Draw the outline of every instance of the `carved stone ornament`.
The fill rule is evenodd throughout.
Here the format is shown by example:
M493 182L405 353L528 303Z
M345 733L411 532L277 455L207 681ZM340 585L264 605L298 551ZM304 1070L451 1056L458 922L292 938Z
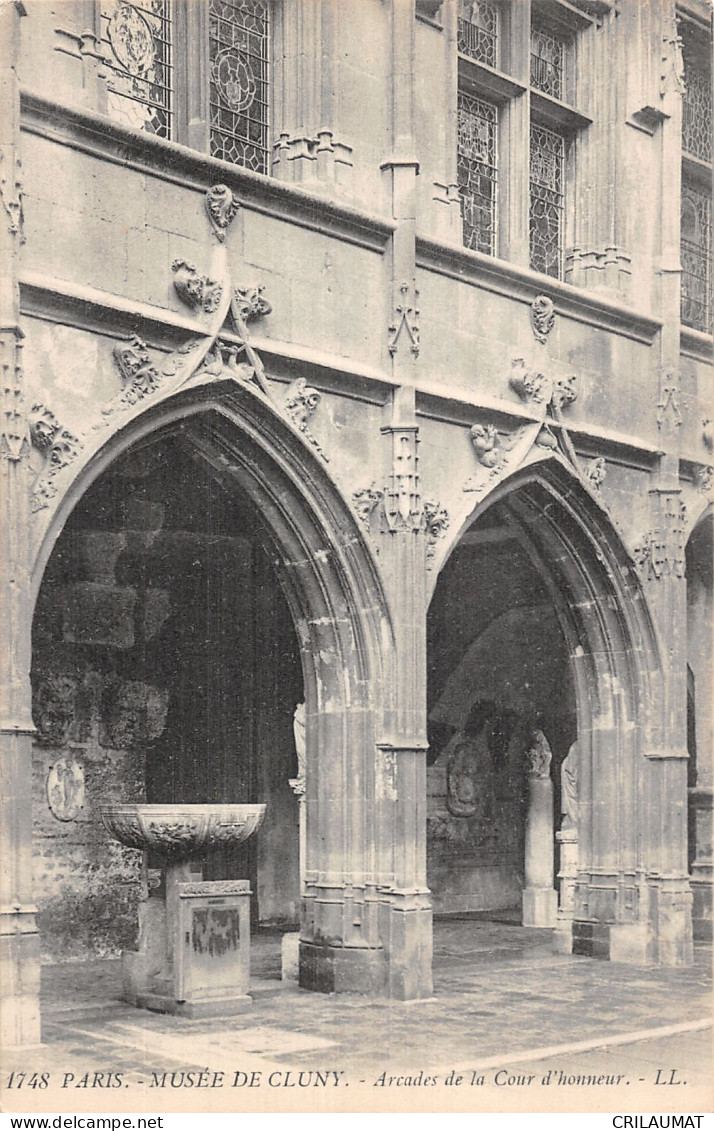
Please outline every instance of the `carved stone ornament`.
M685 555L686 533L686 504L680 500L671 498L666 501L666 509L660 526L646 533L634 550L634 558L643 575L646 580L659 580L667 576L681 578L685 576L686 562Z
M526 771L529 776L545 779L550 778L550 769L552 758L552 752L548 741L542 729L535 729L532 734L530 747L525 753Z
M12 149L1 149L0 154L0 197L9 220L8 231L14 235L18 235L21 245L25 242L24 234L23 187L21 176L21 162Z
M212 226L219 241L223 242L228 228L238 212L239 202L229 187L223 184L212 186L207 192L205 200L207 213Z
M22 363L21 364L22 332L17 329L0 332L0 364L2 384L2 432L0 436L0 459L15 462L20 461L28 450L28 428L24 410Z
M296 705L293 717L293 731L298 767L298 774L296 778L289 779L289 784L294 794L299 798L305 797L306 788L306 704L302 702Z
M502 450L500 437L495 427L490 424L485 425L475 424L470 428L470 439L478 460L484 467L493 468L503 460L504 451Z
M416 427L400 429L391 429L392 445L392 471L383 496L384 514L388 530L422 530L423 520L423 510L421 500L418 467L418 432Z
M509 385L524 402L542 403L548 383L547 379L543 373L528 370L523 359L519 358L512 361L512 369L509 379Z
M429 569L435 555L437 541L443 537L450 524L450 518L447 510L437 502L425 500L423 508L426 538L426 557L427 569Z
M374 483L368 488L363 488L353 493L352 497L353 504L361 523L369 533L372 515L383 496L383 492L377 489Z
M566 377L557 379L553 385L553 391L551 399L551 404L556 419L559 419L559 412L564 407L570 405L576 401L578 396L576 375L573 374Z
M55 818L63 822L75 821L85 803L85 790L84 771L82 765L69 755L57 760L49 770L46 782L46 792L49 808Z
M702 441L707 451L711 452L714 447L714 431L711 419L705 418L702 421Z
M221 284L203 275L199 275L194 264L182 259L175 259L172 265L172 270L175 274L174 286L181 300L194 310L198 309L206 313L214 313L218 308L222 293L222 288Z
M662 46L660 80L660 94L663 98L670 92L683 95L685 91L683 54L682 49L682 42L674 13L665 15L665 25L662 38Z
M263 296L264 286L256 286L236 287L233 292L237 313L245 322L269 315L272 311L272 306Z
M33 688L32 714L36 729L36 740L39 745L62 746L68 741L75 715L75 703L78 687L76 679L72 676L60 674L53 674L40 681Z
M207 897L242 895L251 894L250 880L217 880L215 881L199 881L183 883L178 886L179 898L200 896Z
M473 737L460 733L450 745L447 761L447 809L455 817L474 817L479 811L479 799L484 792L482 759L478 741Z
M539 295L533 301L530 308L530 317L531 325L535 339L541 344L545 344L548 336L554 327L555 319L554 303L547 295Z
M695 483L698 491L704 495L709 495L712 493L714 473L714 468L710 465L702 465L695 470Z
M604 457L596 457L590 463L587 469L586 474L587 481L595 491L599 491L606 477L607 471L607 466Z
M671 415L672 423L677 427L682 424L682 417L678 397L678 386L674 375L670 374L663 385L660 399L657 406L657 421L658 427L662 427L668 414Z
M56 478L62 470L70 465L84 447L83 441L61 425L52 411L43 404L37 404L32 407L29 415L30 435L33 446L44 456L46 461L44 470L40 473L32 488L32 510L37 511L44 508L57 493Z
M323 449L310 430L309 422L314 415L321 400L321 393L313 387L308 386L306 379L301 377L293 381L289 386L285 395L285 411L295 427L300 431L327 463L329 460Z
M400 286L393 317L388 328L389 334L389 342L388 346L390 355L394 356L398 349L400 336L404 331L409 341L409 348L414 357L418 357L420 350L420 339L418 299L418 291L404 281Z

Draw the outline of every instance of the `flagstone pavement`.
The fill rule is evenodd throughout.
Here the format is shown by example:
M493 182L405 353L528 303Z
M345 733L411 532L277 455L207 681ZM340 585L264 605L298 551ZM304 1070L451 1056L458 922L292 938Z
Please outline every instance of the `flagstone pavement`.
M221 1088L230 1085L236 1110L246 1110L247 1082L256 1071L262 1084L292 1074L288 1087L301 1087L309 1072L339 1072L339 1086L386 1087L386 1077L408 1079L410 1084L392 1084L413 1100L415 1088L423 1098L425 1085L411 1083L422 1073L443 1083L452 1070L476 1081L481 1074L493 1093L500 1064L508 1077L544 1076L550 1066L567 1077L593 1073L623 1077L610 1093L616 1109L635 1093L622 1090L639 1084L656 1085L662 1111L711 1091L711 946L697 947L695 966L684 968L639 967L551 953L550 932L468 918L435 923L434 998L411 1003L311 993L280 981L280 935L261 932L253 938L254 1002L247 1012L232 1017L191 1020L136 1010L121 1001L119 960L67 964L43 968L43 1047L4 1055L2 1070L5 1110L43 1111L41 1094L7 1089L10 1072L46 1072L53 1090L70 1077L62 1092L65 1099L87 1074L104 1073L116 1087L116 1073L138 1106L125 1110L159 1110L149 1102L148 1088L193 1087L179 1074L202 1069L223 1073ZM103 1081L91 1087L91 1110L113 1110ZM593 1093L584 1088L581 1107L564 1109L590 1111ZM86 1085L74 1098L75 1110L90 1101ZM524 1098L518 1085L506 1085L516 1104Z

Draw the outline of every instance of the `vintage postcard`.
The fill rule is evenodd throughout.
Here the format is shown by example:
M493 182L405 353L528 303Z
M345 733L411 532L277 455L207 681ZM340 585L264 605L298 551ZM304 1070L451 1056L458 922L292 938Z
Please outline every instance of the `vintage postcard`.
M2 393L2 981L2 1110L23 1113L347 1112L672 1112L686 1128L711 1109L712 769L712 7L706 0L6 0L0 4L0 218Z

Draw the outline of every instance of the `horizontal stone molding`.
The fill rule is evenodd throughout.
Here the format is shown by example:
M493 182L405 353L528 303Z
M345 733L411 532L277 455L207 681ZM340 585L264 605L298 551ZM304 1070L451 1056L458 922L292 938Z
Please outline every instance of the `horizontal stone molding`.
M661 320L588 291L549 277L546 284L542 275L527 268L454 244L444 243L420 234L417 238L416 267L436 272L530 305L545 287L555 304L557 314L651 346L662 325Z
M711 364L714 357L714 337L709 334L682 325L680 333L680 351L682 355L706 363Z
M342 240L381 252L385 250L396 225L388 219L329 199L324 192L313 192L221 160L173 141L128 128L98 113L52 99L24 88L21 92L21 129L100 159L203 193L211 184L225 183L237 193L242 207L267 214L295 225L338 237Z

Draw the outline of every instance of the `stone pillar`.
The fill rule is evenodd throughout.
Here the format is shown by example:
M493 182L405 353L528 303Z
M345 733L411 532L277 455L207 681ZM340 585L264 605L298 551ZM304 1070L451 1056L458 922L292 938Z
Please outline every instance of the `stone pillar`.
M305 802L306 776L305 702L299 704L295 707L293 726L298 763L298 776L289 780L289 784L298 801L299 813L299 874L301 900L304 894L305 884L306 839L306 806ZM298 981L299 975L299 947L300 935L299 931L285 933L282 938L281 949L281 971L283 980Z
M553 846L554 842L553 803L553 788L550 773L551 751L546 738L541 730L535 730L532 745L527 753L528 809L526 821L525 854L525 887L522 894L523 926L552 927L556 924L557 896L554 886Z
M25 10L20 2L0 5L0 162L3 207L0 211L0 357L2 372L2 418L0 426L0 617L3 645L0 649L0 685L3 695L0 711L0 957L0 1044L4 1047L36 1045L40 1040L39 993L39 946L32 886L32 821L31 778L33 725L31 711L30 665L31 661L31 605L29 589L29 434L24 402L21 356L23 334L19 324L18 271L23 234L22 189L19 155L19 93L14 64L19 52L20 20Z
M558 875L559 885L559 897L555 941L556 951L569 954L572 950L572 923L575 913L577 876L579 853L579 747L577 741L571 747L561 767L561 827L556 834L556 840L560 847L560 859Z

